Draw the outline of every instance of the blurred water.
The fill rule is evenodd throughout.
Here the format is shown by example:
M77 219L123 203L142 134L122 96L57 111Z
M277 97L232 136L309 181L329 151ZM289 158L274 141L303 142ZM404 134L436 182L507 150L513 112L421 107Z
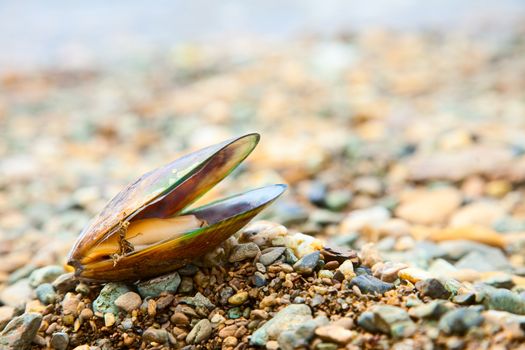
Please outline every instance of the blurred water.
M420 28L462 30L485 23L503 28L525 15L525 3L521 0L503 0L499 1L481 0L432 0L422 1L412 0L368 1L330 0L326 1L306 0L279 1L275 0L228 1L196 0L190 1L170 0L147 1L131 0L117 0L113 1L93 0L88 2L59 0L37 1L10 1L0 0L0 69L27 67L38 65L59 65L74 62L80 64L117 59L156 47L164 47L187 41L227 41L234 38L255 36L270 40L282 40L305 33L314 33L329 35L343 30L382 27L411 30Z

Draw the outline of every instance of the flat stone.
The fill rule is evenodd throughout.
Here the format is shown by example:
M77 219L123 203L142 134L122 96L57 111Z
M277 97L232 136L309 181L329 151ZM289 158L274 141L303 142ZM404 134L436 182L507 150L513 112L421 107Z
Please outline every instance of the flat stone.
M293 266L294 270L299 273L303 275L307 275L312 274L314 270L319 262L320 257L320 253L321 252L318 251L311 253L304 256L296 262Z
M384 282L372 276L368 275L361 275L353 278L349 283L349 287L358 286L362 293L382 294L394 288L394 285L390 283Z
M274 247L269 250L269 251L262 254L259 259L259 262L266 266L270 265L271 264L277 260L284 252L286 248L284 247Z
M473 307L468 308L461 308L453 310L448 312L441 318L439 322L439 326L440 330L447 334L463 335L469 330L474 327L480 326L483 322L484 319L480 313L481 309Z
M311 310L306 304L291 304L282 309L271 319L253 333L250 339L250 345L264 346L269 340L277 339L282 332L289 330L296 330L304 323L312 319Z
M210 321L207 319L202 319L194 326L186 338L186 342L189 344L198 344L206 340L211 336L212 332L212 327Z
M232 251L229 257L229 262L237 262L242 261L248 259L252 259L256 257L260 252L259 246L252 242L249 243L239 244L233 247Z
M14 318L8 323L0 334L0 347L3 349L22 350L29 349L34 338L37 333L42 321L42 315L38 313L27 313Z
M355 210L353 211L341 222L340 229L342 233L346 234L354 232L358 232L367 227L375 228L384 223L388 221L391 217L389 210L385 208L380 206L370 208Z
M137 285L137 289L139 293L142 298L151 297L157 297L163 292L172 293L176 293L181 281L181 279L178 273L174 272L169 274L154 278L150 280L142 282Z

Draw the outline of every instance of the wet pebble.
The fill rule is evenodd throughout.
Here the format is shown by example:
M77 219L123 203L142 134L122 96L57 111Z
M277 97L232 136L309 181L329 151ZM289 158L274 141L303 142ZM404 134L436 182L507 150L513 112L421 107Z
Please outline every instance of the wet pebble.
M181 282L181 279L178 273L174 271L174 273L169 274L154 278L150 280L142 282L137 285L137 289L139 293L142 298L151 297L158 297L162 292L175 293L177 290Z

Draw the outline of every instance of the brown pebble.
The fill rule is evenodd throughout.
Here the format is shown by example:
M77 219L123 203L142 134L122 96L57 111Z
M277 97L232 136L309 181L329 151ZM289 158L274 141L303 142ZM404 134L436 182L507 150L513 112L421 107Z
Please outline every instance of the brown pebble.
M152 299L150 299L149 301L148 299L147 310L148 314L150 317L154 317L156 314L156 309L157 309L156 305L156 301Z
M339 266L339 262L334 260L332 261L330 261L325 264L324 269L329 270L334 270L338 268Z
M237 330L237 326L235 325L231 325L223 328L218 332L219 337L224 338L231 336L235 336L234 335Z
M184 313L180 312L175 312L171 317L170 319L171 323L175 324L176 325L187 325L190 323L190 319Z
M238 343L238 339L232 336L229 336L225 338L223 342L223 346L228 347L235 347L237 344Z

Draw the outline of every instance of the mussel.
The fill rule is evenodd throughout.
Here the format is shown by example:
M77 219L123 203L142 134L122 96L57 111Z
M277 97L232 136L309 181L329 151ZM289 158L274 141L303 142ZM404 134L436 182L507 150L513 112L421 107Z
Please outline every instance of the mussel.
M94 281L137 281L161 275L177 269L212 250L243 227L255 216L284 192L286 185L278 184L252 190L196 208L187 208L224 178L250 154L260 139L259 134L251 133L219 143L189 154L153 171L146 173L115 196L82 232L70 252L67 263L75 269L75 273L79 278Z

